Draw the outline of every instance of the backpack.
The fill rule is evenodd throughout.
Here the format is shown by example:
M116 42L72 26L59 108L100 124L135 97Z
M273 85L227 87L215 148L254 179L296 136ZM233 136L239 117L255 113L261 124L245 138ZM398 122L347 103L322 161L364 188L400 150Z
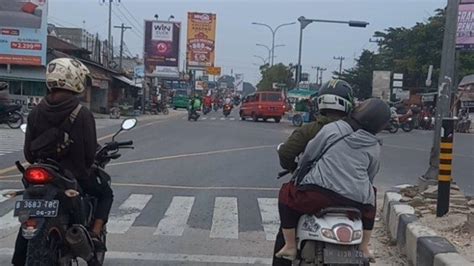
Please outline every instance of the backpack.
M62 123L58 126L50 128L42 133L31 142L30 146L30 150L34 157L38 159L49 159L58 160L65 157L69 152L71 143L74 143L74 140L70 138L70 132L75 120L81 109L83 105L79 104Z

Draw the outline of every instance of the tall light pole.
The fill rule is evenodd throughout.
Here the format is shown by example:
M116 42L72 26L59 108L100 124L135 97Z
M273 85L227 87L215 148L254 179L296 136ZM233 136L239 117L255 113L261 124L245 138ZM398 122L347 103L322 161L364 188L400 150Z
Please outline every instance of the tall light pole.
M280 24L274 29L270 26L269 25L264 23L252 22L253 25L258 25L263 26L267 28L271 31L272 35L272 39L271 58L271 66L273 66L274 62L274 57L275 41L275 37L276 33L281 27L288 26L295 24L296 22Z
M257 58L261 60L262 60L262 64L263 63L262 65L264 65L267 63L264 57L256 55L253 55L253 57Z
M276 56L272 55L272 48L269 47L269 46L262 44L257 43L256 46L258 46L266 48L268 51L268 61L271 62L271 58L272 56L274 57ZM275 48L287 46L284 44L278 44L280 45L275 45L274 48L275 50Z
M351 27L361 27L365 28L369 23L364 21L346 21L332 20L312 19L308 19L303 16L301 16L297 19L300 23L300 30L299 47L298 62L297 71L296 84L299 84L301 77L302 68L301 63L302 50L303 32L304 28L305 28L310 24L314 22L328 23L347 24Z

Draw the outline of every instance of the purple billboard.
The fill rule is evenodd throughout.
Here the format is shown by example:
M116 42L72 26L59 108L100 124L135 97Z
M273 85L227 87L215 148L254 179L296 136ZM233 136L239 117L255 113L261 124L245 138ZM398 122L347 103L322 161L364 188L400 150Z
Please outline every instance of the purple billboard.
M145 21L145 45L144 50L145 76L166 77L179 77L179 59L180 33L181 25L179 22L159 21Z
M463 50L473 50L474 48L474 1L462 1L459 6L458 17L458 22L456 44L456 48Z

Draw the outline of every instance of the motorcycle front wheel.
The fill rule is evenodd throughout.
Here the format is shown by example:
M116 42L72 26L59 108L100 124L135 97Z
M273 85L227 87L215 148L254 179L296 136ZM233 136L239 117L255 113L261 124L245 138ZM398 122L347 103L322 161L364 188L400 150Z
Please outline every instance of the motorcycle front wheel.
M168 115L169 113L169 112L168 108L164 108L162 111L162 112L164 115Z
M24 122L23 117L20 112L14 111L16 112L11 113L8 118L7 122L8 126L12 129L16 129L20 128L20 127L23 123Z
M396 123L391 122L389 126L389 132L393 134L397 132L399 127Z
M411 123L403 123L401 126L402 130L405 132L409 132L413 130L413 124Z

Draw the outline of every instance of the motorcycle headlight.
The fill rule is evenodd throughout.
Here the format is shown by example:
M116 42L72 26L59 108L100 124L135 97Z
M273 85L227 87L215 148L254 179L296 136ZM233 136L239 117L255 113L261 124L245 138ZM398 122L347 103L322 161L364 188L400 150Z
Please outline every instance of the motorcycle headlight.
M327 238L337 240L332 230L333 229L323 228L321 230L322 235Z
M412 118L411 117L406 120L411 121L412 121Z
M422 119L426 120L429 120L429 117L426 116Z

